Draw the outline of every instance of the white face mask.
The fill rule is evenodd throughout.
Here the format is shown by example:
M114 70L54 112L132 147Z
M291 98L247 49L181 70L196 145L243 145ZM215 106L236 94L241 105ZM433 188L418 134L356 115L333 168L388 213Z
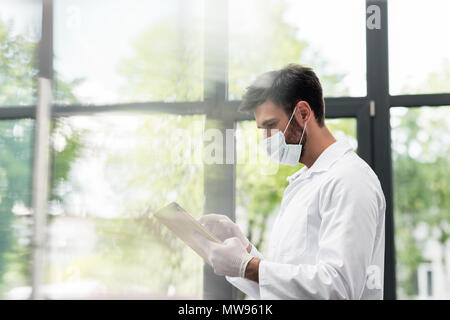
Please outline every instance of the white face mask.
M283 165L292 166L296 166L299 162L300 157L302 149L302 145L301 143L306 127L306 122L301 136L299 144L287 144L286 142L284 133L285 133L294 115L296 109L295 108L284 131L283 132L279 131L275 134L267 138L262 141L262 146L273 161Z

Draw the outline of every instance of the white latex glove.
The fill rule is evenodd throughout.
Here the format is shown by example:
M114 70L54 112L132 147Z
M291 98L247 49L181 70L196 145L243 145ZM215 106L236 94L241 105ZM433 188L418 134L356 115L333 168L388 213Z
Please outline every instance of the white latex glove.
M228 238L221 244L214 242L197 233L193 235L197 238L197 243L200 245L207 255L209 260L212 264L214 271L217 275L223 275L233 277L245 277L245 271L248 263L253 257L247 252L245 248L237 237Z
M230 218L224 215L216 214L209 214L201 217L198 221L211 233L217 238L222 241L234 237L238 238L241 242L245 249L247 249L250 243L249 241L239 228Z

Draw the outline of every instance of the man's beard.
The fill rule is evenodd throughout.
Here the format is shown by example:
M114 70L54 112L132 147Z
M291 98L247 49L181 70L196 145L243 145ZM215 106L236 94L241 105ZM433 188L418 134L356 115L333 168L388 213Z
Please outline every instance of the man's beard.
M300 144L300 139L302 135L304 128L305 127L300 126L296 120L297 119L293 119L291 122L289 127L285 134L286 143L289 144ZM303 137L301 143L303 145L303 149L307 139L307 135L306 130L303 135Z
M288 144L300 144L300 139L302 135L304 128L305 127L300 126L295 118L291 121L290 126L286 132L285 137L287 145ZM307 139L307 132L305 131L301 142L302 146L302 151L300 157L300 159L305 152L305 150Z

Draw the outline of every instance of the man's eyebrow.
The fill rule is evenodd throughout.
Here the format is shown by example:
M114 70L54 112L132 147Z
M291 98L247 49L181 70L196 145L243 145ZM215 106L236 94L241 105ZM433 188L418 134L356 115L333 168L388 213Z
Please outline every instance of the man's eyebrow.
M263 122L261 126L263 126L263 127L267 125L272 122L276 121L278 119L274 118L270 118L272 119L268 119Z

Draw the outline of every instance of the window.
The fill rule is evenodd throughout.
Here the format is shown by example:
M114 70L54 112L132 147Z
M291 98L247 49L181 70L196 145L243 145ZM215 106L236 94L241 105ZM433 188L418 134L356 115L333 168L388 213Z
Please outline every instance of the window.
M403 1L395 0L389 0L389 45L390 91L392 95L401 94L436 93L450 92L450 42L439 36L450 33L450 27L447 22L450 9L450 3L445 0L434 0L426 2L418 0Z
M34 125L32 120L25 119L21 120L0 120L0 299L14 299L29 295L30 291L29 266L31 255L31 213L29 209L31 202L31 165L33 142L33 133Z
M29 105L35 102L36 89L35 78L37 74L37 70L35 66L35 52L37 44L40 38L41 18L41 5L39 1L27 1L5 0L1 3L0 20L0 106Z
M450 286L447 276L450 266L449 258L450 254L449 244L450 232L450 211L448 182L450 178L449 166L450 152L448 127L450 127L450 107L395 108L391 109L392 123L392 140L394 180L395 243L396 243L398 294L398 298L426 298L425 290L420 291L420 266L426 262L430 262L433 270L440 270L434 275L437 279L432 281L440 286L433 289L434 297L440 299L448 299L450 295Z
M325 96L366 96L365 53L365 13L364 1L354 0L348 1L344 4L339 1L330 0L306 1L288 0L284 1L272 0L253 0L249 1L229 0L229 100L240 99L245 89L255 78L260 73L282 67L289 63L297 63L313 66L322 83Z
M198 116L110 114L95 116L77 116L57 119L53 133L54 159L52 197L49 208L47 265L46 270L48 276L42 292L49 298L113 298L128 297L158 299L170 297L197 299L201 297L202 287L202 260L164 227L149 217L150 213L166 205L168 201L176 201L198 218L203 212L203 167L199 157L202 151L201 139L204 122L204 116Z
M85 104L100 104L153 101L197 101L202 99L203 91L203 42L202 0L181 1L177 0L162 1L150 0L115 1L103 0L96 1L82 0L54 0L54 25L55 68L58 81L55 97L58 103L66 104L77 102Z

